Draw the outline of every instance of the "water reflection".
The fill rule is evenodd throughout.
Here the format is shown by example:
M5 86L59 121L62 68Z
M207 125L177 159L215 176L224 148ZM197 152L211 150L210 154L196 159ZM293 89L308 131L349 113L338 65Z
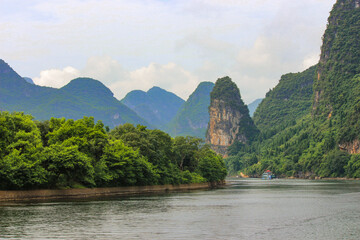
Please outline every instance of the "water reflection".
M95 201L80 201L16 204L0 206L0 238L27 238L46 239L50 238L93 239L262 239L358 239L360 235L360 185L358 181L318 181L296 180L274 180L270 181L254 180L236 180L230 180L228 187L215 190L190 192L126 198L104 199L99 199Z

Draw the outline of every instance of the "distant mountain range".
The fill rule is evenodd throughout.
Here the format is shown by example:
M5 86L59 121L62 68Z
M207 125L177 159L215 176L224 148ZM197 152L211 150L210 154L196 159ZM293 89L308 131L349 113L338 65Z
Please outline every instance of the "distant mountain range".
M31 78L27 77L23 77L24 80L29 83L34 84L33 80Z
M184 136L188 135L195 136L201 138L205 138L206 131L209 121L209 116L208 109L210 105L210 94L215 84L211 82L201 82L198 86L194 92L190 95L188 99L181 107L175 116L168 125L167 128L168 133L173 136L177 136L179 135Z
M111 91L99 81L88 78L80 78L72 80L69 84L59 89L38 86L30 83L19 75L6 63L0 59L0 109L8 111L23 111L24 113L31 114L38 120L45 120L54 117L60 118L62 117L76 119L82 118L84 116L92 116L97 120L102 120L104 124L113 127L127 122L137 124L150 125L145 120L140 117L133 111L116 99Z
M185 101L173 93L167 91L159 87L154 87L146 92L139 90L135 90L128 93L121 101L121 102L134 111L141 117L147 121L151 125L159 129L164 130L166 129L166 125L174 118L178 111Z
M261 102L262 102L263 98L259 98L261 99L257 99L252 102L249 104L248 105L249 113L252 118L253 116L255 111Z
M38 120L46 120L52 117L60 118L62 117L74 119L79 119L85 116L92 116L97 120L102 120L104 124L112 128L120 124L128 123L145 125L149 128L157 128L167 132L172 136L184 136L189 135L199 137L204 139L209 120L209 116L208 109L210 105L210 94L214 86L213 82L203 82L199 84L195 91L191 94L186 102L178 96L159 87L154 87L147 91L135 90L130 92L120 101L115 98L113 93L103 84L99 81L89 78L78 78L73 80L65 86L59 89L34 85L33 79L19 76L6 62L0 59L0 110L9 111L22 111L33 116ZM249 105L250 113L254 112L260 101L260 98Z

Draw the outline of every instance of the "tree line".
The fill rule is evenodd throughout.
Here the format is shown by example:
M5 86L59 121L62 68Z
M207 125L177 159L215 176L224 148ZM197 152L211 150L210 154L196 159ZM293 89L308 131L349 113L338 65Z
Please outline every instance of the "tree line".
M100 121L95 123L93 116L77 120L61 118L54 118L44 121L35 121L32 116L21 113L0 112L0 189L4 190L17 189L51 189L66 188L99 187L133 186L214 182L223 180L227 174L223 159L212 150L199 139L192 137L178 137L172 138L166 133L157 129L151 130L141 125L134 126L130 124L120 125L111 130Z

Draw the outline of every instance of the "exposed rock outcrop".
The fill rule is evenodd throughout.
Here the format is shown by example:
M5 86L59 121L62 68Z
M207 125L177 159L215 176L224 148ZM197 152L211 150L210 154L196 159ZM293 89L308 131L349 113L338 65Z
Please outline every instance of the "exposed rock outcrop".
M354 141L341 144L339 144L339 149L344 150L342 151L346 151L350 154L359 154L360 152L360 140L356 139Z
M258 132L258 131L249 115L249 110L242 100L238 89L235 83L233 83L229 77L223 77L225 78L218 79L212 92L211 95L209 111L210 119L206 136L206 143L210 144L213 150L222 155L227 157L227 148L237 141L245 144L252 139Z

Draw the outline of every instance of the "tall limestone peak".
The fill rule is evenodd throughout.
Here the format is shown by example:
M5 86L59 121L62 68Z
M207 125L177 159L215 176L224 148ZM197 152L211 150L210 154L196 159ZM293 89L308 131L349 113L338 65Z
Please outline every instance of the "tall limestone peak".
M360 153L360 146L359 142L360 136L360 105L359 101L360 97L360 7L360 0L338 0L334 5L329 17L327 28L324 34L319 64L318 63L317 77L314 83L314 88L313 107L312 114L315 120L322 122L331 121L332 131L334 132L336 141L339 145L340 149L346 150L350 153Z
M249 114L249 110L242 100L239 89L233 81L228 76L217 80L210 96L210 104L209 111L210 119L206 136L206 143L210 144L213 149L224 156L227 156L227 148L237 141L245 144L252 140L258 133L258 130L255 126Z
M330 116L336 114L344 102L348 100L345 85L347 81L355 75L360 73L360 11L360 0L338 0L334 5L329 17L327 28L323 36L323 43L321 49L321 53L317 71L317 78L314 85L313 115L318 116Z

